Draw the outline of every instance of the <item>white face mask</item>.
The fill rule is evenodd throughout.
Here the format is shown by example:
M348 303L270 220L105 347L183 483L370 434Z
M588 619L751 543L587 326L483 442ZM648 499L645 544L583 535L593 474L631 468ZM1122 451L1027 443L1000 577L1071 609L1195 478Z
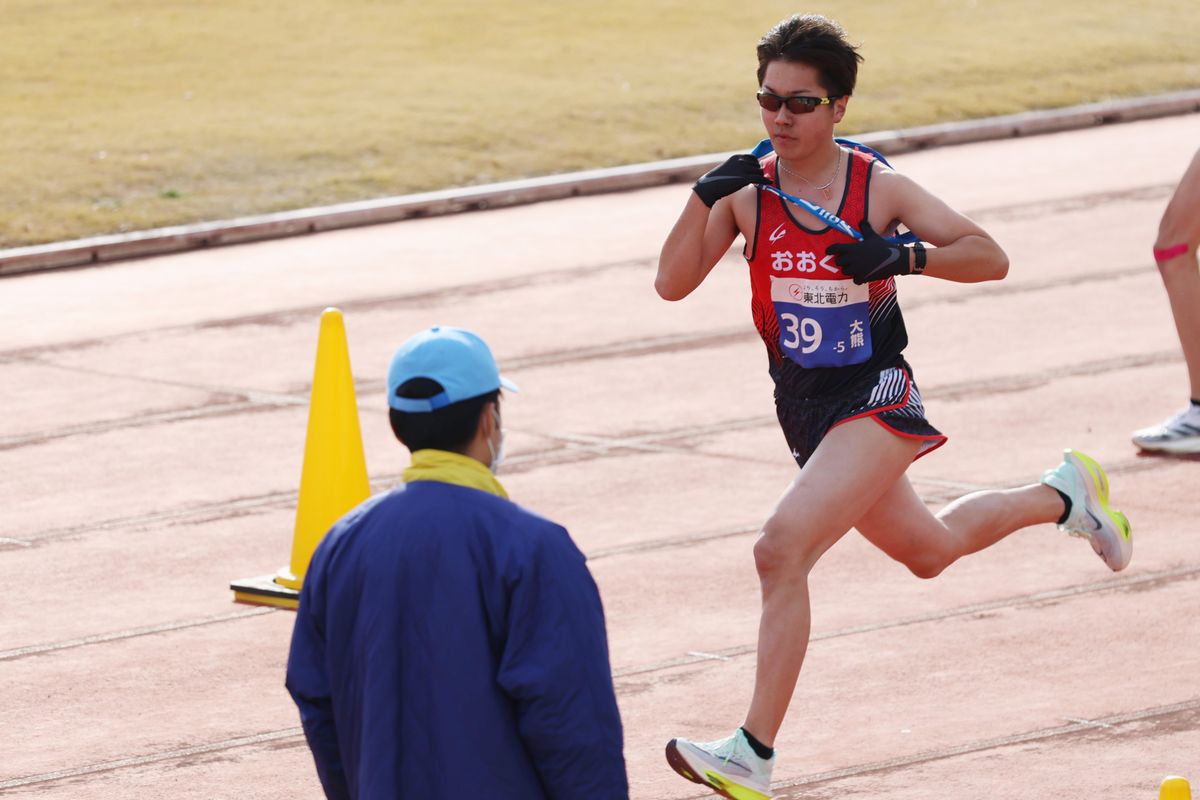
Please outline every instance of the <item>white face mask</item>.
M490 437L487 442L491 460L489 467L493 474L497 473L505 458L504 439L504 433L501 426L497 407L493 404L491 411L496 428L500 435L500 441L498 446L493 446Z

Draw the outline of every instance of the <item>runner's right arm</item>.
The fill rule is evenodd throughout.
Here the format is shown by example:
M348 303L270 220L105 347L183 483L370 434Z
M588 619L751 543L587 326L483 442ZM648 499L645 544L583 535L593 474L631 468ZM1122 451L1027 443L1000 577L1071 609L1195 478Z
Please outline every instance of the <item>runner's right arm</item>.
M696 183L685 207L662 248L655 285L656 290L664 300L682 300L702 283L714 266L728 250L739 232L733 214L733 199L735 193L749 185L767 183L757 159L749 154L739 154L732 157L706 174Z

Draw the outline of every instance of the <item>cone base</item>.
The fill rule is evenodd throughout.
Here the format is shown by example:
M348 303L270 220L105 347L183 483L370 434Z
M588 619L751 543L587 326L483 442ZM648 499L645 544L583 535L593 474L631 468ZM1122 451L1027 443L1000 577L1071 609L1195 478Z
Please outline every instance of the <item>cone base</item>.
M288 567L282 567L273 577L274 582L282 587L298 591L302 588L303 582L303 577L297 577L293 571Z
M234 602L245 604L272 606L296 611L299 604L299 591L276 583L274 575L266 575L231 582L230 588L234 593Z

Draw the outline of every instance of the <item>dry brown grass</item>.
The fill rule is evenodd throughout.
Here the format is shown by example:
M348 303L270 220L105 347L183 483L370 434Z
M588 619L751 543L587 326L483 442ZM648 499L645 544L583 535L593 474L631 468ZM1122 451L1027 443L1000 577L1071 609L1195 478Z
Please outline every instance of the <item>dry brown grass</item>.
M0 23L0 144L7 164L0 190L0 248L56 240L738 148L760 138L754 101L754 42L772 23L798 9L792 3L715 0L573 0L566 2L451 0L257 0L9 0ZM847 0L805 7L840 19L867 57L844 133L893 128L1200 87L1200 18L1193 0L1156 0L1131 10L1127 0L893 0Z

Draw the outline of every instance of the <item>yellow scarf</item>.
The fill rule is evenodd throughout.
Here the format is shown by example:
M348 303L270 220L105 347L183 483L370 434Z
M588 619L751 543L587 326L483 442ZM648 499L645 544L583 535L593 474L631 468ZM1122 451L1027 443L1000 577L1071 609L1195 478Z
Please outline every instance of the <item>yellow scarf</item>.
M480 462L467 456L451 452L434 449L424 449L413 452L411 466L404 470L403 478L406 483L423 480L438 481L472 488L491 493L506 499L508 494L489 469Z

